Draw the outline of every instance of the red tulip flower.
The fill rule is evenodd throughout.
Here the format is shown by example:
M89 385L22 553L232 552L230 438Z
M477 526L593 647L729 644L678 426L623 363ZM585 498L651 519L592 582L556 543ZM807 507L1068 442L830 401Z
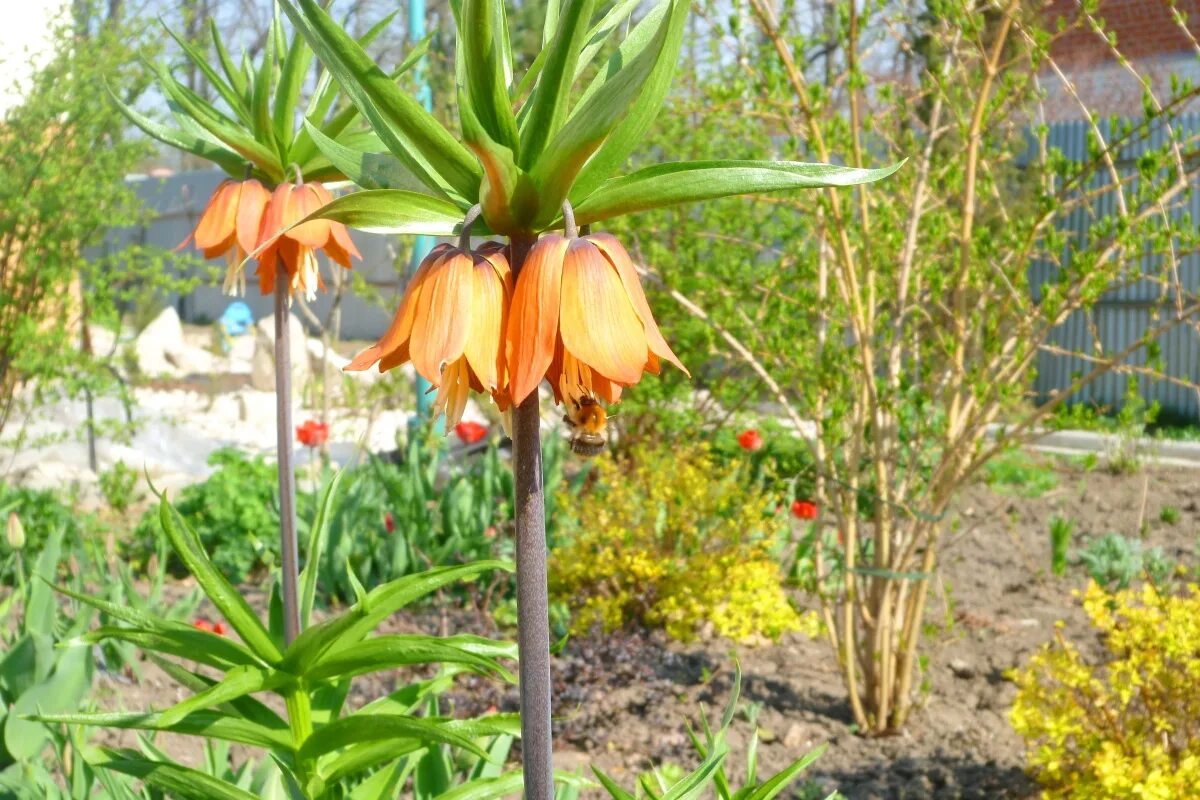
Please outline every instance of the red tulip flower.
M394 533L395 529L395 525L394 518L391 512L385 512L384 517L384 526L387 533L390 534Z
M749 429L737 435L737 440L740 446L747 452L755 452L763 448L766 443L760 433L755 429Z
M193 626L200 631L210 632L214 632L214 625L204 618L194 620Z
M329 424L318 422L314 420L308 420L296 428L296 434L298 439L304 446L312 448L318 447L322 445L328 440L329 432Z
M225 636L228 632L228 628L224 622L218 621L212 625L212 631L218 635Z
M469 421L464 421L457 424L454 429L455 433L461 442L465 445L472 445L484 439L488 432L488 427L477 422Z
M812 520L817 518L818 514L818 510L816 505L809 501L795 500L791 507L791 511L794 517L803 520Z

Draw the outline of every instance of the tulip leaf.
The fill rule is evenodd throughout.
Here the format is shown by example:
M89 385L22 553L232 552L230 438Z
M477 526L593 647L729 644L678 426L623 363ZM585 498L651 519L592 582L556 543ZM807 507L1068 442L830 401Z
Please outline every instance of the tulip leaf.
M640 41L649 38L654 29L647 24L660 14L669 14L667 33L661 54L621 123L604 142L581 170L570 193L573 198L586 198L598 185L618 171L637 147L641 144L657 116L669 91L675 71L690 4L685 0L678 0L673 4L664 0L631 33L623 45L631 45L631 51L635 51Z
M567 117L571 91L580 52L588 30L596 0L567 0L559 18L554 37L548 48L538 81L527 103L528 111L523 117L520 152L518 162L521 167L528 169L534 164L548 143L562 127Z
M515 152L518 146L518 134L508 94L509 76L505 56L510 50L508 43L508 30L502 0L462 0L458 27L459 43L456 71L465 81L462 87L466 92L465 102L459 105L469 107L482 129L492 141Z
M791 784L796 778L825 752L827 744L823 743L779 772L747 795L745 800L772 800Z
M163 495L160 500L159 519L163 530L171 542L175 553L201 586L208 598L235 630L246 645L263 661L271 664L281 658L281 653L267 631L244 598L215 567L204 551L198 537Z
M118 712L45 714L33 715L30 719L48 724L84 725L111 728L174 732L264 747L288 750L292 748L291 732L287 725L280 720L280 725L272 728L231 715L212 711L196 711L171 724L163 723L161 714L151 713L122 713Z
M581 100L562 128L551 140L531 170L532 177L541 190L542 203L539 209L539 225L556 217L563 201L583 166L623 117L629 104L638 94L664 50L671 17L667 16L659 25L653 37L634 58L621 66L595 91ZM673 0L674 3L688 3L690 0ZM621 53L612 56L619 64Z
M473 201L478 192L481 170L470 152L461 144L414 99L407 94L374 63L358 43L341 29L316 0L280 0L283 9L326 67L392 153L402 160L428 187L441 194Z
M393 739L413 739L431 744L446 744L469 751L480 757L486 757L485 753L471 738L450 729L442 721L403 715L365 714L361 712L332 722L313 732L304 742L299 751L300 759L313 759L350 745Z
M315 681L345 678L372 672L410 665L442 662L462 664L481 674L497 675L511 682L515 680L511 674L491 658L476 654L437 637L421 635L387 635L369 638L326 655L303 674L304 678Z
M145 759L131 750L117 750L109 748L100 748L100 757L88 759L91 766L109 769L138 778L151 787L188 800L262 800L258 796L203 772L170 762Z
M894 173L904 162L880 169L860 169L819 163L728 160L667 163L645 168L629 175L607 181L574 208L579 225L623 215L677 204L707 200L723 197L794 189L849 186L877 181Z
M321 497L316 516L310 526L310 533L304 555L305 564L299 576L300 592L300 623L302 628L308 626L315 598L317 580L323 544L327 539L332 510L335 504L339 486L344 474L344 470L339 469L333 476Z
M320 218L332 220L363 231L390 234L421 234L437 236L452 236L461 223L464 211L448 201L422 193L397 189L376 189L355 192L336 199L297 223Z

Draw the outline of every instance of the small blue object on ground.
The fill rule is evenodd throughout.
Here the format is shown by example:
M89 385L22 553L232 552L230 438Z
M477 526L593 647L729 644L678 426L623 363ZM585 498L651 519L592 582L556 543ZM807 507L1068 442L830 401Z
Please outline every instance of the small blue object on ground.
M246 333L254 322L253 314L249 306L241 301L233 301L227 306L220 319L220 323L225 333L230 336L238 336Z

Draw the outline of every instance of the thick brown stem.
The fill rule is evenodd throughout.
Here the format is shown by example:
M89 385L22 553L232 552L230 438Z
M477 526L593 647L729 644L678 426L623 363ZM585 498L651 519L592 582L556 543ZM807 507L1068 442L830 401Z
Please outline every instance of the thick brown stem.
M274 298L277 425L277 453L280 503L280 534L285 640L289 645L300 632L300 623L297 582L298 568L298 553L295 502L296 495L292 431L290 335L287 276L281 275L276 277Z
M526 800L552 800L554 792L552 758L550 647L547 587L547 554L540 426L539 398L536 389L513 412L513 463L515 494L519 675L524 793ZM514 237L510 241L510 261L515 281L536 238Z

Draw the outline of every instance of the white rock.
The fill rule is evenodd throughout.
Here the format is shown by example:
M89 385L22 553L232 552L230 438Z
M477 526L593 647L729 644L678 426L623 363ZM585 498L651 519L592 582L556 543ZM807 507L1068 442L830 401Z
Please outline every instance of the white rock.
M210 374L216 371L216 358L213 353L203 348L185 344L175 351L170 351L165 354L166 358L176 369L181 375L204 374Z
M251 386L261 391L273 391L275 385L274 332L275 326L274 315L263 318L256 323L254 331L255 349L251 365ZM289 316L290 338L290 356L293 393L298 394L302 392L310 375L310 369L307 339L300 321L294 316Z
M180 351L184 345L182 324L174 307L168 306L138 335L134 346L140 371L145 375L172 374L176 372L176 366L168 359L168 353Z

